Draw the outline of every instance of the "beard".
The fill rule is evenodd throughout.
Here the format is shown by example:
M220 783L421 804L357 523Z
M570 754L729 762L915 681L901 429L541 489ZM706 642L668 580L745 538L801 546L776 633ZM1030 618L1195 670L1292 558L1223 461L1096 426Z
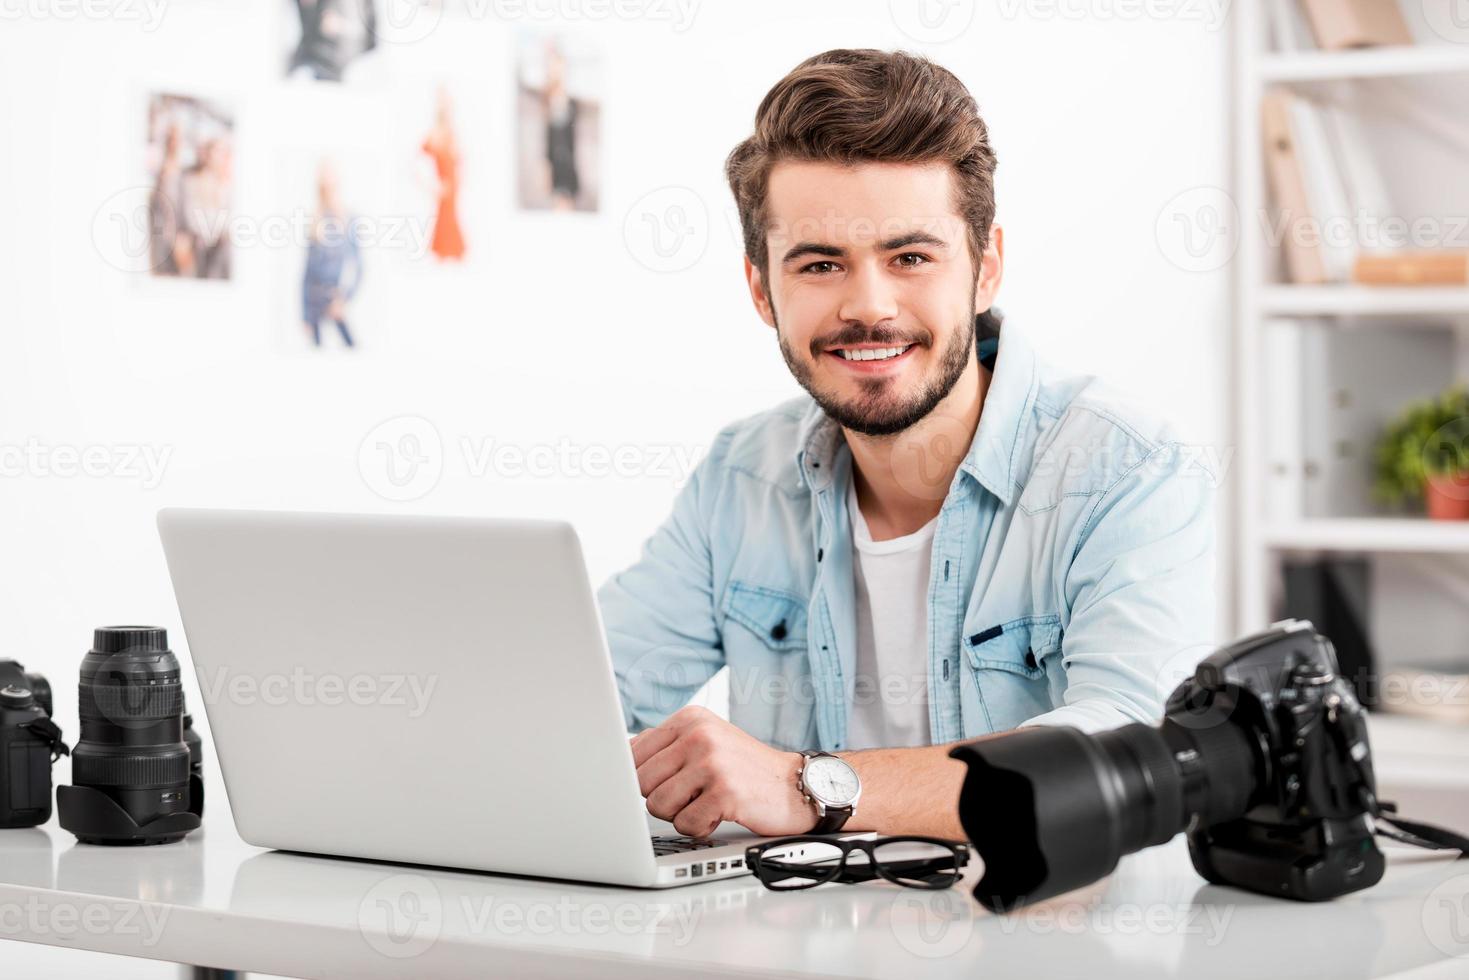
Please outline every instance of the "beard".
M917 389L909 393L896 392L897 381L889 377L856 378L861 392L854 397L843 399L819 389L813 382L811 362L797 356L781 331L772 306L781 353L792 374L828 417L844 428L868 436L889 436L903 431L925 418L947 397L967 368L975 348L975 325L973 316L957 325L936 367ZM894 346L918 342L891 330L855 327L842 330L837 336L811 342L810 357L812 361L824 355L824 346L864 343L874 343Z

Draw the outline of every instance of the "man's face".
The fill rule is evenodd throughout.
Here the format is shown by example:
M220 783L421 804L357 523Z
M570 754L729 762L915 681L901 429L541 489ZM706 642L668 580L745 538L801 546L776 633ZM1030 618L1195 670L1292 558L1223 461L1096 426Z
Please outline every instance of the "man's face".
M777 332L783 356L795 377L832 419L851 430L872 436L900 432L928 415L942 401L975 358L976 273L967 244L968 226L955 209L951 169L945 165L863 164L849 167L816 162L782 162L772 170L767 189L768 277L750 274L757 307Z

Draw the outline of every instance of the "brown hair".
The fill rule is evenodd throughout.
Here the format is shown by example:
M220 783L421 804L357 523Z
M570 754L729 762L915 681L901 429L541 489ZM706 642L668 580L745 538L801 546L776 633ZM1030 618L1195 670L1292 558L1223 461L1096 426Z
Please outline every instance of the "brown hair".
M764 278L768 272L765 201L769 174L777 162L788 160L832 162L847 165L869 162L950 164L957 179L957 209L969 226L969 245L976 270L986 248L995 210L993 181L996 159L974 98L952 72L924 58L902 52L885 52L872 49L833 49L805 60L777 83L758 106L753 134L731 150L724 168L738 208L747 256Z

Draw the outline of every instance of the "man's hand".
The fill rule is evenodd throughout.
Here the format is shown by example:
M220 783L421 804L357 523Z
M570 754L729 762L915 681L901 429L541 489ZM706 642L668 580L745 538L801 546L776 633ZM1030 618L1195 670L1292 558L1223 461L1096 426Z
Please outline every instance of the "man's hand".
M733 821L764 837L808 833L818 821L814 807L803 798L795 782L804 760L800 753L779 751L761 742L702 707L689 706L670 716L663 724L634 736L630 741L641 790L651 814L672 822L680 834L701 837L712 833L723 820Z

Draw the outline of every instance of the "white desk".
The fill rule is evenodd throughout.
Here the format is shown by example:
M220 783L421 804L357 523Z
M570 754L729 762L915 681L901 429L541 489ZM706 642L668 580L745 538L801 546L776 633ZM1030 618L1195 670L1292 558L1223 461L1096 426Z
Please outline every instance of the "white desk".
M1469 977L1469 864L1392 846L1385 881L1367 891L1319 906L1290 903L1207 885L1192 871L1182 840L1131 857L1106 881L1006 919L989 915L971 901L967 888L929 894L880 884L832 886L797 894L771 894L749 878L655 892L366 863L265 851L243 844L234 833L222 793L213 793L203 832L176 846L115 849L81 846L58 827L0 832L0 937L219 968L305 977L618 976L639 977L808 975L881 978L1112 977L1251 978ZM1421 796L1398 794L1410 814L1469 823L1466 791L1451 787Z

